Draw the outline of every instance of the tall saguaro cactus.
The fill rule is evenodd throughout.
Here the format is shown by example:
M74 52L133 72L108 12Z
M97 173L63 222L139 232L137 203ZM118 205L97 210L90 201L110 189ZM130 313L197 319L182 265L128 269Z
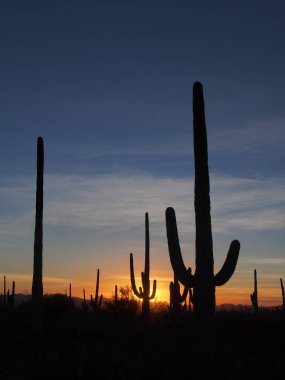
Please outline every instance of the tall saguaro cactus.
M3 299L3 306L5 309L6 305L7 294L6 289L6 277L4 274L4 284Z
M250 297L252 305L254 309L254 314L257 315L258 313L258 294L257 277L257 272L255 268L254 270L254 290L252 294L250 294Z
M34 240L34 251L33 274L32 292L33 314L33 330L38 333L40 333L42 329L43 317L43 292L42 269L43 235L43 183L44 161L44 146L42 137L38 137L37 142L37 176L36 199L35 231Z
M149 257L150 253L149 232L149 222L148 213L145 213L145 265L144 272L141 272L142 286L137 289L135 281L133 259L133 255L134 254L130 253L130 273L132 289L134 293L138 298L142 299L142 317L145 322L149 319L150 311L150 305L149 301L155 298L156 290L156 280L154 280L152 293L150 295L150 281L149 277L150 271L150 262Z
M91 296L90 307L91 305L94 309L94 311L101 306L103 297L102 293L99 298L99 287L100 275L100 271L98 267L97 272L97 278L96 283L95 296L94 301L92 295Z
M283 282L282 278L280 278L280 282L282 297L283 309L283 313L285 313L285 295Z
M210 205L210 192L207 145L207 137L205 121L203 90L201 83L195 82L193 88L193 121L194 143L195 169L195 191L194 201L196 228L196 270L194 275L188 272L184 264L180 248L175 213L174 209L170 207L166 209L166 223L169 253L172 266L175 273L179 281L185 286L194 288L194 314L201 320L210 320L214 317L215 309L215 287L224 285L231 277L235 269L237 262L239 253L240 245L239 241L235 240L231 243L227 257L220 271L214 276L214 264L212 235Z

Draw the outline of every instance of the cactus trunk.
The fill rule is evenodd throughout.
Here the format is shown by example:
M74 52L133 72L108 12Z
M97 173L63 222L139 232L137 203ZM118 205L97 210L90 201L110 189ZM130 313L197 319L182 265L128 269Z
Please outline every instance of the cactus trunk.
M280 282L281 290L282 298L283 312L285 315L285 295L283 282L282 278L280 278Z
M102 303L103 295L101 294L99 298L99 289L100 275L100 271L98 267L97 272L97 274L96 285L94 301L92 295L90 296L92 297L90 302L90 306L92 306L95 312L100 307Z
M196 301L194 311L198 317L206 315L210 317L214 315L215 309L215 298L214 269L213 248L211 222L210 207L210 191L207 146L207 138L205 120L203 93L202 86L194 85L193 102L193 121L194 143L195 167L195 177L194 200L196 228L196 265L194 295Z
M6 298L7 300L6 291L6 277L4 274L4 285L3 300L3 306L5 309L6 305Z
M258 294L257 277L257 272L255 268L254 271L254 292L250 295L251 301L253 307L254 313L254 315L257 315L258 313Z
M37 177L36 200L35 230L34 241L34 254L33 275L32 292L33 314L33 328L37 333L41 332L43 320L43 290L42 269L43 233L43 182L44 160L44 148L43 141L42 137L38 137L37 142Z

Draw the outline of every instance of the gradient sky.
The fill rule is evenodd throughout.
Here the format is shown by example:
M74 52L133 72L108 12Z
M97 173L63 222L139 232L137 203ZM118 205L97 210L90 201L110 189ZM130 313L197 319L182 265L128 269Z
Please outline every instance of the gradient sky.
M215 272L221 267L231 241L236 238L241 241L241 252L236 272L228 284L217 291L217 303L248 303L253 284L253 268L258 270L260 305L281 304L279 277L285 277L285 174L284 170L285 154L285 46L284 1L243 0L239 1L121 0L24 1L2 0L0 6L0 256L0 271L7 274L8 286L15 279L17 291L31 292L35 200L36 138L43 135L45 146L44 220L44 292L65 291L71 281L75 295L82 295L82 288L94 293L97 267L101 268L101 290L107 297L112 294L114 286L129 284L129 253L133 251L136 275L140 275L144 261L144 213L149 211L151 248L151 279L158 279L158 299L168 299L168 285L173 276L169 260L165 228L165 210L169 205L175 208L185 265L194 268L195 252L195 231L193 197L192 86L197 79L203 83L208 134Z

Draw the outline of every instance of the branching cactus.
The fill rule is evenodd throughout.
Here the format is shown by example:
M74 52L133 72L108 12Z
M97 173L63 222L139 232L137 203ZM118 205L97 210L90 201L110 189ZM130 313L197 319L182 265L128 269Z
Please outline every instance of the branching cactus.
M180 249L175 212L173 208L167 208L166 213L166 223L169 253L172 267L179 281L185 286L194 288L193 296L195 301L193 306L195 315L201 320L212 320L215 312L215 287L224 285L231 277L235 270L238 258L240 246L239 241L235 240L231 243L227 257L224 264L218 273L214 276L214 264L212 235L210 205L210 192L207 145L207 137L205 121L203 90L201 83L196 82L193 87L193 121L194 143L195 169L195 191L194 201L196 228L196 269L195 274L190 274L185 267Z
M142 286L137 289L135 281L133 259L133 255L134 254L130 253L130 271L131 283L132 289L134 293L138 298L142 299L142 318L145 322L149 319L150 313L150 300L154 299L156 292L156 280L153 281L153 289L150 295L150 281L149 277L150 271L150 262L149 257L150 253L149 232L149 223L148 212L145 215L145 265L144 272L141 272Z
M284 287L282 278L280 278L280 283L282 296L283 308L283 313L285 313L285 298Z
M250 295L251 302L253 307L254 313L256 316L258 313L258 294L257 277L257 272L255 268L254 271L254 292L251 294Z
M98 268L97 270L97 278L96 282L95 297L93 301L93 297L91 294L90 306L93 307L94 311L100 307L102 303L103 295L101 294L99 298L99 290L100 272Z
M34 253L33 274L32 293L33 315L33 329L37 334L41 333L43 320L43 289L42 270L43 234L43 183L44 161L44 146L42 137L38 137L37 142L37 176L36 199L35 231L34 240Z
M170 310L174 313L178 313L181 309L181 304L186 301L187 296L189 288L185 286L183 291L181 295L180 290L180 285L178 281L177 277L174 272L174 281L171 282L169 287L170 293Z

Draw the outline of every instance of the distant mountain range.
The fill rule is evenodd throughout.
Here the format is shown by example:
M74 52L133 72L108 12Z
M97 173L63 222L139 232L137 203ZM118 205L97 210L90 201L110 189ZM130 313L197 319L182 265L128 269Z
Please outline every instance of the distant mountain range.
M235 304L225 303L226 304L217 305L216 308L217 311L239 311L243 308L243 311L251 311L252 306L248 305L244 305L240 304L236 305ZM28 301L32 299L30 294L16 294L15 297L15 305L18 305ZM263 310L265 310L269 311L278 309L282 310L283 305L277 305L279 306L275 306L259 307ZM78 297L72 297L76 307L80 308L82 305L83 299ZM103 296L103 303L108 301L112 301L112 299L110 298L104 298ZM168 302L158 302L158 304L168 306ZM87 299L87 302L89 302L89 299Z

